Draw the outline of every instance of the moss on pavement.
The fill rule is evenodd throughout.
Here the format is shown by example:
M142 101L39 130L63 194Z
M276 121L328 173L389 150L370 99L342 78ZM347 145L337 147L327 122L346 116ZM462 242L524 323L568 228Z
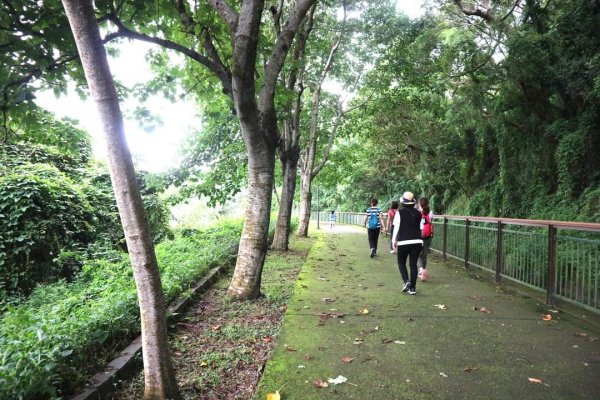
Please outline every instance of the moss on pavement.
M401 292L401 280L394 255L386 251L387 238L381 237L379 257L369 258L366 231L338 225L338 228L321 230L297 281L294 295L288 307L275 352L266 367L255 398L264 400L269 392L280 391L282 399L514 399L600 399L600 333L598 325L584 323L561 312L553 313L550 321L542 321L542 314L549 312L532 298L481 278L476 273L463 270L458 263L442 261L440 257L430 256L430 281L417 284L417 296L411 296ZM320 388L313 383L340 376L347 378L347 382Z

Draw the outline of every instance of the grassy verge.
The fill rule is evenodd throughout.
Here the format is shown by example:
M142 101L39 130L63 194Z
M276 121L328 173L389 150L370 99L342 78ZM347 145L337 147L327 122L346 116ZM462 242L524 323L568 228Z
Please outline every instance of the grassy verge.
M283 314L293 293L298 274L316 238L292 238L289 252L269 252L263 271L262 290L264 296L254 301L239 302L228 300L225 295L230 277L224 277L189 308L189 313L173 328L170 338L173 361L182 395L185 399L211 398L228 399L251 399L265 363L270 356L278 335ZM123 388L113 395L113 399L139 399L142 393L143 377L141 372L137 377L123 384Z
M139 313L136 291L128 258L125 254L105 255L87 262L77 280L71 283L62 282L38 287L28 299L17 305L9 307L0 321L0 399L49 399L68 396L113 355L127 341L139 334ZM182 231L175 239L157 245L156 249L166 301L170 302L182 295L214 266L231 264L236 254L242 225L241 221L220 223L208 229Z

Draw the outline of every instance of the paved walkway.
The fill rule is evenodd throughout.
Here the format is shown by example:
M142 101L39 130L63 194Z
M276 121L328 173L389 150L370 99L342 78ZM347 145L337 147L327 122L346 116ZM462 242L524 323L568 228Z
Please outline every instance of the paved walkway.
M265 399L267 393L279 390L283 400L335 399L600 399L600 325L585 322L581 317L587 313L579 311L577 317L563 312L553 313L530 297L507 287L497 286L480 271L465 272L459 263L442 261L439 257L431 256L429 268L431 276L427 283L418 283L416 297L401 292L401 282L394 255L387 252L387 237L380 236L379 257L369 258L366 231L355 227L341 226L331 229L326 225L319 231L320 239L311 251L297 282L296 291L287 311L275 354L266 367L256 399ZM326 382L341 375L348 381L317 388L319 381ZM541 320L544 313L553 316L551 321Z

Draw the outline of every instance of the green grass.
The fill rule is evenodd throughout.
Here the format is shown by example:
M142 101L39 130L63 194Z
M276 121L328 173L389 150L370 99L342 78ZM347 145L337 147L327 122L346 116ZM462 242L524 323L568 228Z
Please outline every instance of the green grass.
M125 342L139 334L139 313L135 286L128 258L123 254L117 254L107 259L90 260L86 263L78 279L72 283L61 282L45 286L39 286L26 301L8 308L0 323L0 399L48 399L62 397L70 393L83 383L89 374L93 374ZM171 302L186 291L211 268L217 265L228 265L234 260L241 230L241 221L225 222L205 230L193 230L184 232L175 239L157 245L156 250L166 300Z

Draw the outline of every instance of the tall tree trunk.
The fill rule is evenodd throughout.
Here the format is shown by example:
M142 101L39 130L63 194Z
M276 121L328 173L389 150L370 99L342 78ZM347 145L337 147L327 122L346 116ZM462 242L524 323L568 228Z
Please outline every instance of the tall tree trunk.
M275 250L287 251L288 249L293 201L296 188L296 183L300 150L297 146L289 150L282 152L281 160L283 171L283 186L277 221L273 242L271 248Z
M270 208L272 197L272 187L274 182L275 160L275 148L267 146L262 151L255 149L248 152L248 197L244 225L240 241L235 270L227 294L240 300L254 299L260 296L261 278L263 266L268 247L268 234L270 222Z
M179 399L180 397L169 354L165 308L160 276L149 227L145 213L130 153L125 140L122 116L116 91L94 13L92 0L62 0L72 29L88 84L99 113L107 144L111 179L124 232L135 279L140 307L145 382L144 399Z
M299 226L297 232L297 236L302 237L307 237L310 219L312 199L311 185L312 183L311 171L303 171L301 181L301 194L300 207Z

